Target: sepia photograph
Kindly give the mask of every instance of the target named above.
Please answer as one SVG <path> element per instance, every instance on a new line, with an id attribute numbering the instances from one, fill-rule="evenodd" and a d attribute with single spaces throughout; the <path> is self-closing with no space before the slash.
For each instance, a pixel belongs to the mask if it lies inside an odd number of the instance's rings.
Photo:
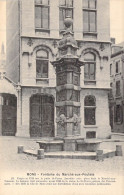
<path id="1" fill-rule="evenodd" d="M 0 195 L 23 195 L 27 194 L 34 195 L 56 195 L 60 194 L 65 195 L 124 195 L 124 87 L 124 0 L 0 0 Z"/>

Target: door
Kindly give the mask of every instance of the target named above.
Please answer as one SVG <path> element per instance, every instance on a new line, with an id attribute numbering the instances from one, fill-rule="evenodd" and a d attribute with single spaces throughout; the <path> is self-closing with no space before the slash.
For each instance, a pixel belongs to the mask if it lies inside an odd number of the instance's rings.
<path id="1" fill-rule="evenodd" d="M 5 136 L 15 136 L 16 130 L 16 126 L 17 110 L 17 99 L 14 95 L 8 94 L 2 94 L 2 99 L 1 112 L 2 110 L 0 119 L 1 121 L 2 135 Z"/>
<path id="2" fill-rule="evenodd" d="M 54 135 L 54 101 L 52 96 L 36 94 L 37 95 L 32 96 L 30 100 L 30 133 L 31 137 L 53 137 Z"/>

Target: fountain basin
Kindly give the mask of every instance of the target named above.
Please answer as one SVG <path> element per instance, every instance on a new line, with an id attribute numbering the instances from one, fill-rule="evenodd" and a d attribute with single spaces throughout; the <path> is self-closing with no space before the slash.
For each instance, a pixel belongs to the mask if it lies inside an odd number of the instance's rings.
<path id="1" fill-rule="evenodd" d="M 72 138 L 66 138 L 62 140 L 61 139 L 59 140 L 43 140 L 35 142 L 38 143 L 40 147 L 40 149 L 44 149 L 44 152 L 49 152 L 66 151 L 74 151 L 91 152 L 95 152 L 99 149 L 100 145 L 101 141 L 102 142 L 101 140 L 93 139 L 77 139 L 70 137 Z"/>
<path id="2" fill-rule="evenodd" d="M 83 140 L 76 140 L 77 146 L 77 151 L 82 151 L 95 152 L 99 149 L 100 145 L 101 142 L 102 144 L 102 141 L 101 140 L 91 139 L 85 139 Z"/>
<path id="3" fill-rule="evenodd" d="M 49 141 L 45 141 L 41 140 L 43 141 L 39 141 L 35 142 L 38 143 L 40 147 L 40 149 L 44 149 L 44 152 L 50 152 L 63 151 L 63 141 L 61 140 L 55 140 Z"/>

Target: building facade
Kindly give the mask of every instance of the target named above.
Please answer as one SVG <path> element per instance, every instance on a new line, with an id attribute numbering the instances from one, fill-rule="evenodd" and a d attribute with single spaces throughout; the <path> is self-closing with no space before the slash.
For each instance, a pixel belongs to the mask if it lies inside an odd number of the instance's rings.
<path id="1" fill-rule="evenodd" d="M 111 60 L 110 67 L 111 86 L 111 91 L 109 96 L 110 112 L 110 123 L 112 130 L 112 132 L 119 133 L 124 133 L 124 43 L 123 43 L 119 45 L 113 45 L 112 48 Z"/>
<path id="2" fill-rule="evenodd" d="M 4 46 L 4 44 L 3 43 L 1 47 L 0 58 L 0 135 L 15 135 L 16 131 L 16 117 L 17 119 L 16 113 L 17 109 L 16 105 L 17 103 L 17 99 L 16 97 L 17 95 L 16 84 L 15 84 L 10 80 L 6 77 L 6 56 Z M 16 93 L 16 96 L 15 95 Z"/>
<path id="3" fill-rule="evenodd" d="M 110 88 L 110 68 L 109 70 L 111 48 L 110 41 L 110 29 L 109 6 L 109 0 L 27 0 L 21 0 L 11 1 L 11 0 L 7 2 L 7 77 L 11 79 L 17 86 L 17 127 L 16 136 L 35 137 L 51 137 L 57 135 L 56 126 L 56 79 L 55 68 L 53 67 L 51 62 L 55 60 L 58 54 L 58 43 L 62 37 L 64 30 L 64 19 L 68 16 L 72 17 L 73 21 L 72 29 L 74 32 L 74 37 L 78 44 L 78 57 L 86 64 L 81 68 L 80 83 L 81 88 L 80 95 L 80 100 L 81 107 L 80 111 L 81 119 L 81 136 L 89 138 L 102 138 L 109 137 L 111 130 L 109 123 L 109 112 L 108 95 Z"/>

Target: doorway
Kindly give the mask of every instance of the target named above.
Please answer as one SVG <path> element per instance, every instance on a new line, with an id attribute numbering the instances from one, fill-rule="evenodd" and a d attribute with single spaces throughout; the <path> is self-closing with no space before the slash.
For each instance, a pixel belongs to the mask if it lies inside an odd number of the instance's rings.
<path id="1" fill-rule="evenodd" d="M 17 111 L 17 99 L 15 95 L 8 94 L 2 93 L 4 94 L 0 94 L 0 122 L 1 126 L 0 124 L 0 134 L 4 136 L 15 136 L 16 130 Z"/>
<path id="2" fill-rule="evenodd" d="M 54 135 L 54 98 L 52 96 L 41 94 L 35 94 L 37 95 L 33 95 L 30 99 L 30 136 L 33 137 L 53 137 Z"/>

